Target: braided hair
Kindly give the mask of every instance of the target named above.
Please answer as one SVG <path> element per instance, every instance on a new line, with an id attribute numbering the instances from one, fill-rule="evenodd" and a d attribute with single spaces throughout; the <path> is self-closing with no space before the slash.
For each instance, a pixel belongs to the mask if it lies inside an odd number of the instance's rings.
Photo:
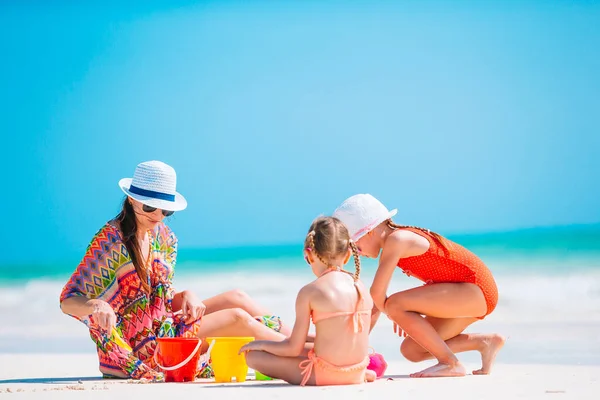
<path id="1" fill-rule="evenodd" d="M 355 281 L 359 280 L 360 270 L 360 261 L 357 248 L 355 244 L 351 239 L 346 226 L 338 218 L 332 217 L 320 217 L 314 220 L 305 239 L 304 249 L 314 254 L 322 263 L 328 267 L 335 267 L 331 261 L 344 256 L 350 247 L 353 255 L 355 266 L 355 272 L 353 276 Z"/>

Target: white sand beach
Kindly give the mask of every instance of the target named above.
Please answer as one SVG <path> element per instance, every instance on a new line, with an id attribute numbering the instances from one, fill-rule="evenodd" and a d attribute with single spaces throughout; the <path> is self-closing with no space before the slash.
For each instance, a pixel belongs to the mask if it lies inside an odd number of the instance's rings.
<path id="1" fill-rule="evenodd" d="M 312 399 L 331 399 L 333 395 L 352 399 L 399 398 L 408 398 L 412 400 L 442 398 L 472 400 L 491 399 L 600 399 L 600 366 L 538 365 L 497 364 L 492 374 L 488 376 L 468 376 L 461 378 L 416 379 L 406 376 L 417 367 L 407 362 L 397 361 L 391 362 L 385 377 L 373 383 L 347 386 L 309 387 L 292 386 L 280 381 L 255 381 L 251 370 L 245 383 L 216 384 L 209 380 L 199 380 L 193 383 L 172 383 L 142 384 L 125 380 L 102 380 L 97 370 L 97 361 L 94 354 L 2 354 L 0 358 L 0 396 L 4 397 L 49 399 L 82 398 L 82 392 L 87 400 L 96 398 L 129 399 L 146 395 L 158 398 L 165 396 L 176 398 L 216 398 L 223 399 L 263 398 L 274 399 L 290 397 L 299 399 L 309 395 Z M 475 369 L 479 365 L 467 363 L 468 369 Z"/>
<path id="2" fill-rule="evenodd" d="M 600 318 L 597 294 L 597 274 L 580 278 L 565 278 L 553 285 L 531 294 L 526 290 L 528 281 L 499 279 L 504 295 L 496 313 L 468 328 L 467 332 L 499 332 L 509 339 L 499 354 L 491 375 L 459 378 L 413 379 L 407 375 L 432 365 L 432 361 L 414 364 L 404 360 L 398 351 L 401 340 L 393 335 L 391 321 L 383 317 L 371 334 L 370 344 L 388 360 L 387 378 L 366 385 L 338 387 L 297 387 L 274 381 L 269 382 L 249 380 L 242 384 L 216 384 L 211 382 L 143 384 L 101 379 L 94 345 L 84 325 L 60 312 L 56 301 L 61 283 L 30 284 L 23 288 L 5 289 L 0 292 L 2 314 L 12 323 L 0 327 L 0 396 L 7 399 L 9 395 L 25 398 L 66 398 L 70 396 L 93 398 L 129 399 L 144 394 L 175 396 L 217 396 L 221 399 L 302 397 L 308 394 L 316 399 L 342 393 L 349 398 L 408 397 L 412 400 L 441 398 L 462 399 L 600 399 Z M 293 301 L 302 280 L 267 277 L 229 274 L 226 279 L 208 279 L 185 282 L 187 287 L 207 295 L 241 286 L 248 287 L 251 295 L 269 308 L 281 310 L 285 320 L 293 320 Z M 479 354 L 471 352 L 458 355 L 469 371 L 480 368 Z M 539 277 L 536 288 L 547 282 Z M 371 270 L 364 273 L 370 280 Z M 282 287 L 291 289 L 282 294 Z"/>

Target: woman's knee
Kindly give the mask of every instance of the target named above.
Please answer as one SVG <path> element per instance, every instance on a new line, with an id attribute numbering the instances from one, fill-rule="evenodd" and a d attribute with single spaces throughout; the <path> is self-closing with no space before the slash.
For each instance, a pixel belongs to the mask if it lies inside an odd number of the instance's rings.
<path id="1" fill-rule="evenodd" d="M 230 308 L 226 311 L 230 314 L 230 318 L 232 318 L 234 322 L 239 323 L 247 323 L 251 320 L 253 320 L 252 316 L 247 312 L 244 309 L 237 307 L 233 308 Z"/>
<path id="2" fill-rule="evenodd" d="M 227 299 L 229 303 L 236 307 L 244 308 L 245 304 L 246 306 L 251 299 L 248 294 L 242 290 L 238 289 L 236 289 L 226 292 Z"/>

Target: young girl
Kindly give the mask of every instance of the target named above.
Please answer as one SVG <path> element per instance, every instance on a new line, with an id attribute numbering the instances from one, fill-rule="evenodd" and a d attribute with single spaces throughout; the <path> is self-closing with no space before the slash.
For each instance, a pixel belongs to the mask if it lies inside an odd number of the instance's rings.
<path id="1" fill-rule="evenodd" d="M 292 384 L 309 385 L 329 385 L 358 384 L 376 379 L 375 373 L 366 369 L 369 363 L 368 348 L 369 326 L 373 304 L 371 297 L 359 280 L 360 264 L 355 245 L 350 239 L 347 229 L 341 221 L 332 217 L 320 217 L 312 223 L 304 245 L 304 255 L 317 279 L 301 289 L 296 299 L 296 320 L 291 336 L 282 342 L 259 340 L 248 344 L 241 348 L 240 352 L 247 352 L 246 359 L 250 367 L 268 376 L 284 380 Z M 306 344 L 311 316 L 316 328 L 314 347 Z M 342 269 L 353 254 L 356 270 L 354 275 Z"/>
<path id="2" fill-rule="evenodd" d="M 407 337 L 401 345 L 401 352 L 409 361 L 418 362 L 434 357 L 439 361 L 436 365 L 410 376 L 414 377 L 461 376 L 466 374 L 465 368 L 458 360 L 455 353 L 473 350 L 480 351 L 482 358 L 482 368 L 472 374 L 488 374 L 497 353 L 506 340 L 498 334 L 462 334 L 466 327 L 490 314 L 497 306 L 498 296 L 496 284 L 490 271 L 479 258 L 466 249 L 426 229 L 395 225 L 391 219 L 398 210 L 390 211 L 380 202 L 369 194 L 358 194 L 345 200 L 334 213 L 348 228 L 352 240 L 356 242 L 360 254 L 372 258 L 377 258 L 381 252 L 379 263 L 370 292 L 377 309 L 371 322 L 371 329 L 375 324 L 381 310 L 395 322 L 394 330 Z M 399 266 L 404 273 L 425 282 L 424 286 L 396 293 L 387 298 L 386 294 L 393 272 Z"/>

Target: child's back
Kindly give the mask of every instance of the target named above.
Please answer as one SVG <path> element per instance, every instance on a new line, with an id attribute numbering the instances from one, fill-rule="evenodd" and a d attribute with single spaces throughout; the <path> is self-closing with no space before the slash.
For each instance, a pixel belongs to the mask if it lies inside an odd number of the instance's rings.
<path id="1" fill-rule="evenodd" d="M 369 328 L 373 302 L 368 291 L 360 280 L 355 281 L 353 276 L 346 272 L 333 269 L 329 269 L 319 278 L 310 284 L 312 293 L 311 300 L 311 316 L 316 328 L 315 352 L 321 358 L 333 364 L 340 365 L 351 365 L 363 361 L 368 354 Z"/>

